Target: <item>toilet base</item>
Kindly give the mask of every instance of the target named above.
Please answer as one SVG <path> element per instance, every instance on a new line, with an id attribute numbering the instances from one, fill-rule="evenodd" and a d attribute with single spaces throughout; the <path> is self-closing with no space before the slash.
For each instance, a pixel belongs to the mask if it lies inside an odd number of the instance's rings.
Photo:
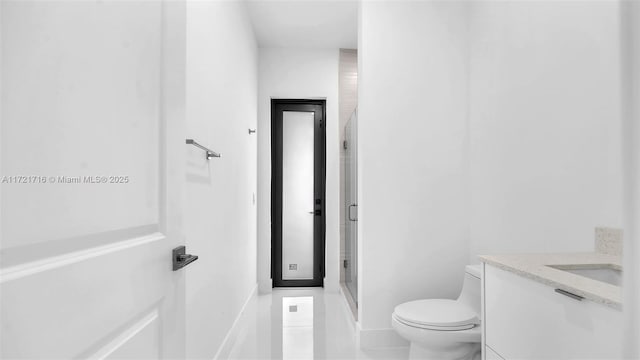
<path id="1" fill-rule="evenodd" d="M 453 331 L 442 331 L 430 330 L 412 327 L 398 321 L 394 314 L 392 317 L 392 325 L 399 335 L 410 342 L 410 350 L 409 359 L 444 360 L 480 360 L 481 350 L 480 342 L 481 338 L 481 331 L 479 325 L 469 330 Z"/>
<path id="2" fill-rule="evenodd" d="M 453 343 L 448 346 L 426 346 L 416 342 L 411 342 L 410 345 L 409 359 L 440 360 L 481 360 L 481 350 L 480 343 Z"/>

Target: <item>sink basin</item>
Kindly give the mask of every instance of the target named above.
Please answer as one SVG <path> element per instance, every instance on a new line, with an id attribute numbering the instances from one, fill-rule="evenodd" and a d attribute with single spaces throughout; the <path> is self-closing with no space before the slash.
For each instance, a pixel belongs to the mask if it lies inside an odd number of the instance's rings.
<path id="1" fill-rule="evenodd" d="M 599 264 L 595 265 L 547 265 L 550 267 L 595 280 L 618 286 L 622 286 L 622 271 L 609 264 Z"/>

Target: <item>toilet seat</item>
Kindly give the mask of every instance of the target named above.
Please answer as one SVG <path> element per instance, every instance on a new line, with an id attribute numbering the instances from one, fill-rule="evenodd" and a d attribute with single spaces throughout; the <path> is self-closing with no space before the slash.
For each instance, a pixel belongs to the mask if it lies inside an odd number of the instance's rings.
<path id="1" fill-rule="evenodd" d="M 454 331 L 471 329 L 480 323 L 476 313 L 469 307 L 455 300 L 443 299 L 423 299 L 409 302 L 396 306 L 393 316 L 397 320 L 405 325 L 417 328 L 442 331 Z"/>

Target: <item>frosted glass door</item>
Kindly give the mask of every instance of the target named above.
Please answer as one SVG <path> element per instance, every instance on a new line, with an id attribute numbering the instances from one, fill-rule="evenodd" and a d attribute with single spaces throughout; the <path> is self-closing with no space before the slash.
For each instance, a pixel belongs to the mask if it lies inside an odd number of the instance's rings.
<path id="1" fill-rule="evenodd" d="M 314 278 L 314 135 L 314 112 L 306 112 L 284 111 L 283 116 L 282 130 L 283 134 L 282 201 L 282 280 L 305 280 Z"/>

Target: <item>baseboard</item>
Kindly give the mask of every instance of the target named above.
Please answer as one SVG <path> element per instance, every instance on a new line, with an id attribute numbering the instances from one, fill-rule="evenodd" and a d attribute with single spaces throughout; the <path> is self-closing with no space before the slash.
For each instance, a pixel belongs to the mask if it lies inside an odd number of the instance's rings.
<path id="1" fill-rule="evenodd" d="M 360 329 L 359 334 L 360 348 L 365 349 L 399 347 L 405 347 L 409 346 L 409 342 L 397 334 L 395 330 L 391 328 L 386 329 Z"/>
<path id="2" fill-rule="evenodd" d="M 232 351 L 236 343 L 242 327 L 241 319 L 251 301 L 257 296 L 258 288 L 258 283 L 253 288 L 249 296 L 246 300 L 225 337 L 215 356 L 214 355 L 214 360 L 223 359 L 229 359 Z"/>
<path id="3" fill-rule="evenodd" d="M 340 284 L 339 292 L 341 295 L 346 309 L 349 316 L 348 317 L 354 328 L 358 320 L 358 312 L 357 307 L 350 293 L 347 292 L 349 291 L 346 287 L 344 283 Z"/>

